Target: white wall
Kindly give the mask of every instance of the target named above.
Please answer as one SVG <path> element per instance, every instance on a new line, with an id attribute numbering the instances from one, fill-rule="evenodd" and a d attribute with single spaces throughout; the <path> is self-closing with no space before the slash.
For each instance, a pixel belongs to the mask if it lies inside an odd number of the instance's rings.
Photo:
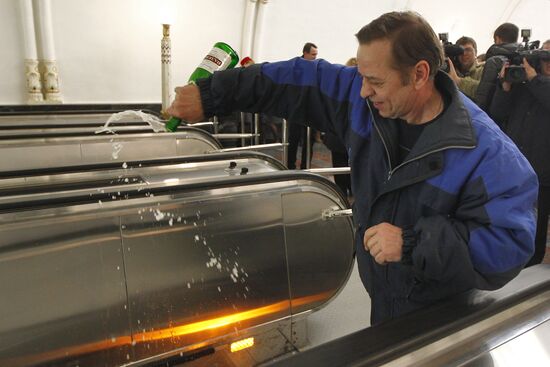
<path id="1" fill-rule="evenodd" d="M 511 22 L 522 28 L 532 28 L 532 40 L 539 39 L 543 41 L 550 38 L 550 23 L 548 19 L 550 12 L 550 0 L 463 0 L 451 3 L 440 0 L 404 0 L 382 1 L 349 0 L 329 1 L 307 0 L 269 0 L 266 10 L 262 47 L 258 59 L 263 61 L 281 59 L 300 55 L 304 42 L 312 42 L 319 46 L 319 57 L 338 63 L 343 63 L 350 57 L 355 56 L 357 45 L 354 35 L 360 28 L 385 12 L 396 10 L 413 10 L 420 13 L 430 22 L 436 33 L 448 32 L 450 40 L 454 42 L 460 37 L 464 35 L 473 37 L 478 44 L 479 53 L 483 53 L 493 42 L 492 35 L 495 28 L 505 22 Z"/>
<path id="2" fill-rule="evenodd" d="M 51 0 L 56 56 L 58 61 L 61 93 L 65 103 L 115 103 L 148 102 L 161 103 L 160 70 L 161 9 L 170 14 L 176 19 L 171 29 L 173 85 L 185 84 L 188 77 L 216 41 L 226 41 L 240 53 L 243 18 L 247 0 Z M 387 11 L 409 9 L 417 11 L 426 17 L 436 32 L 448 32 L 452 42 L 464 34 L 475 38 L 480 52 L 484 52 L 492 42 L 492 32 L 501 22 L 510 21 L 521 27 L 533 28 L 533 39 L 550 39 L 550 24 L 547 20 L 550 9 L 550 0 L 463 0 L 453 5 L 440 0 L 409 0 L 377 1 L 355 0 L 268 0 L 267 4 L 262 4 L 264 15 L 259 48 L 255 51 L 256 61 L 272 61 L 285 59 L 300 55 L 303 44 L 310 41 L 319 45 L 319 56 L 332 62 L 343 63 L 356 52 L 356 41 L 354 35 L 362 26 Z M 17 0 L 0 0 L 0 104 L 22 104 L 26 102 L 21 24 Z"/>
<path id="3" fill-rule="evenodd" d="M 188 77 L 216 41 L 225 41 L 239 50 L 241 39 L 241 27 L 244 11 L 245 0 L 51 0 L 56 57 L 58 64 L 61 94 L 65 103 L 102 103 L 149 102 L 160 103 L 161 87 L 160 41 L 162 37 L 161 11 L 164 6 L 174 17 L 175 21 L 171 28 L 173 85 L 186 83 Z M 18 11 L 17 0 L 0 0 L 0 33 L 2 40 L 0 59 L 1 84 L 0 91 L 0 104 L 24 104 L 26 99 L 24 87 L 25 82 L 20 17 Z"/>
<path id="4" fill-rule="evenodd" d="M 19 10 L 14 0 L 0 0 L 0 105 L 5 104 L 22 104 L 26 99 L 26 91 L 24 73 L 24 55 L 22 26 L 21 26 Z"/>

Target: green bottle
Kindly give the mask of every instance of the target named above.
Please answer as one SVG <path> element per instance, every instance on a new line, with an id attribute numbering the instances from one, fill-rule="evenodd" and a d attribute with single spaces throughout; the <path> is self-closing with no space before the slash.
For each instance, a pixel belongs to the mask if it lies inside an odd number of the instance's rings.
<path id="1" fill-rule="evenodd" d="M 197 79 L 207 78 L 212 75 L 215 71 L 219 71 L 232 68 L 238 63 L 239 59 L 238 55 L 227 43 L 219 42 L 213 46 L 212 50 L 208 53 L 200 64 L 191 75 L 188 81 L 189 84 L 195 84 Z M 165 125 L 166 130 L 174 133 L 182 122 L 179 118 L 171 117 Z"/>

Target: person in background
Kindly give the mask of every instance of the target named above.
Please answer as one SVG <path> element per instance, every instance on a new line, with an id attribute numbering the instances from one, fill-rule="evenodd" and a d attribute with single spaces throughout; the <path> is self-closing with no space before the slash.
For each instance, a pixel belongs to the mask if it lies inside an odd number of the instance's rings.
<path id="1" fill-rule="evenodd" d="M 449 65 L 450 67 L 449 74 L 460 90 L 465 94 L 472 99 L 474 99 L 483 71 L 483 67 L 477 64 L 477 45 L 474 39 L 470 37 L 463 36 L 456 41 L 456 44 L 462 47 L 464 51 L 463 55 L 458 56 L 459 65 L 454 65 L 452 61 L 448 58 Z"/>
<path id="2" fill-rule="evenodd" d="M 459 93 L 451 78 L 440 69 L 443 62 L 442 46 L 430 25 L 418 14 L 411 12 L 391 12 L 377 18 L 358 31 L 357 69 L 318 60 L 311 62 L 300 58 L 219 72 L 207 79 L 199 79 L 196 85 L 178 86 L 176 97 L 168 112 L 187 121 L 200 121 L 219 112 L 235 109 L 261 111 L 295 121 L 306 121 L 319 130 L 336 134 L 346 145 L 352 170 L 352 185 L 355 199 L 353 213 L 356 231 L 356 253 L 360 276 L 371 298 L 371 324 L 375 325 L 470 289 L 497 289 L 515 277 L 533 254 L 535 226 L 534 209 L 537 191 L 537 178 L 529 163 L 505 134 L 471 100 Z"/>
<path id="3" fill-rule="evenodd" d="M 499 75 L 499 81 L 491 105 L 491 114 L 530 162 L 538 176 L 539 184 L 537 212 L 537 228 L 535 240 L 535 253 L 526 266 L 540 264 L 545 257 L 548 225 L 548 217 L 550 213 L 550 78 L 550 39 L 543 44 L 542 49 L 548 51 L 548 57 L 540 60 L 540 70 L 535 70 L 526 59 L 523 59 L 523 66 L 525 70 L 527 80 L 522 83 L 511 83 L 503 79 L 509 65 L 508 61 L 504 64 Z"/>
<path id="4" fill-rule="evenodd" d="M 301 143 L 302 148 L 301 153 L 300 169 L 305 169 L 307 161 L 307 129 L 304 121 L 298 121 L 295 123 L 289 123 L 288 132 L 288 158 L 287 167 L 290 169 L 296 169 L 296 163 L 298 147 Z M 316 60 L 318 53 L 318 47 L 314 44 L 308 41 L 303 47 L 302 53 L 301 57 L 305 60 L 312 61 Z M 314 139 L 317 133 L 312 128 L 311 132 L 310 149 L 310 159 L 312 158 Z"/>
<path id="5" fill-rule="evenodd" d="M 509 55 L 517 50 L 519 46 L 517 42 L 519 35 L 519 28 L 515 25 L 511 23 L 504 23 L 495 29 L 493 37 L 495 43 L 486 51 L 486 60 L 478 87 L 475 94 L 475 101 L 481 109 L 488 113 L 491 111 L 490 106 L 496 87 L 498 74 L 501 69 L 504 62 Z"/>
<path id="6" fill-rule="evenodd" d="M 316 59 L 318 54 L 318 47 L 314 44 L 310 42 L 307 42 L 303 47 L 302 56 L 305 60 L 309 60 L 312 61 Z"/>
<path id="7" fill-rule="evenodd" d="M 328 132 L 322 135 L 323 143 L 328 147 L 331 152 L 332 167 L 349 167 L 349 160 L 345 145 L 339 137 L 335 134 Z M 348 198 L 352 197 L 351 178 L 350 174 L 334 175 L 335 182 L 341 190 Z M 351 67 L 357 67 L 357 60 L 355 56 L 347 60 L 345 65 Z"/>
<path id="8" fill-rule="evenodd" d="M 483 66 L 485 63 L 486 59 L 486 55 L 484 52 L 483 54 L 479 54 L 476 59 L 478 64 L 478 65 Z"/>

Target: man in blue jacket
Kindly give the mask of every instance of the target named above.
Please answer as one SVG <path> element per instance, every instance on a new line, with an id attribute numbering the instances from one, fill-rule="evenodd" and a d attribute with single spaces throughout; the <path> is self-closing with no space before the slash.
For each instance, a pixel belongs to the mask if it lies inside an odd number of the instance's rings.
<path id="1" fill-rule="evenodd" d="M 283 62 L 256 65 L 246 69 L 215 73 L 211 78 L 198 81 L 198 85 L 177 88 L 177 96 L 168 113 L 192 121 L 201 121 L 204 117 L 226 113 L 234 109 L 265 112 L 292 120 L 310 121 L 313 128 L 337 134 L 347 147 L 352 171 L 352 188 L 355 195 L 354 216 L 357 232 L 356 251 L 361 278 L 372 300 L 371 323 L 376 324 L 469 289 L 497 289 L 516 276 L 532 255 L 535 227 L 534 211 L 537 189 L 537 179 L 530 165 L 516 147 L 476 105 L 458 91 L 449 76 L 439 70 L 443 57 L 439 41 L 429 24 L 415 12 L 391 12 L 383 15 L 360 30 L 356 36 L 359 42 L 357 69 L 331 64 L 322 60 L 309 61 L 298 58 Z"/>

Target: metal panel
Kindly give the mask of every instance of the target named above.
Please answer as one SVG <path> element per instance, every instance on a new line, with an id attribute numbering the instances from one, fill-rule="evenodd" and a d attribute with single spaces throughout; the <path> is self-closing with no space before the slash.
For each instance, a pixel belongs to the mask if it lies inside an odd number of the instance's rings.
<path id="1" fill-rule="evenodd" d="M 132 328 L 135 332 L 137 357 L 162 353 L 267 322 L 290 316 L 287 270 L 286 266 L 280 198 L 280 194 L 275 191 L 255 196 L 213 198 L 169 205 L 145 207 L 134 214 L 123 218 L 123 236 Z"/>
<path id="2" fill-rule="evenodd" d="M 214 138 L 205 132 L 195 129 L 174 133 L 140 134 L 133 134 L 106 136 L 90 136 L 47 138 L 36 138 L 13 140 L 5 140 L 0 143 L 0 171 L 10 171 L 90 163 L 101 163 L 117 161 L 121 162 L 135 160 L 198 154 L 215 151 L 221 147 Z"/>
<path id="3" fill-rule="evenodd" d="M 0 315 L 18 315 L 11 320 L 0 319 L 0 338 L 9 342 L 0 346 L 0 365 L 28 366 L 37 363 L 89 366 L 146 363 L 182 353 L 185 357 L 203 347 L 226 348 L 226 344 L 246 335 L 262 335 L 266 340 L 249 356 L 254 359 L 284 353 L 300 342 L 292 323 L 298 321 L 291 315 L 291 298 L 295 310 L 307 310 L 329 300 L 336 284 L 343 284 L 350 270 L 340 269 L 342 262 L 351 265 L 351 253 L 341 249 L 321 227 L 326 224 L 337 235 L 343 231 L 332 226 L 334 222 L 319 222 L 325 206 L 343 205 L 340 197 L 321 177 L 280 171 L 252 176 L 227 176 L 222 180 L 196 177 L 190 184 L 178 183 L 131 184 L 115 187 L 100 187 L 1 197 L 0 229 L 4 240 L 0 249 L 0 276 L 11 281 L 0 286 L 0 291 L 11 303 L 0 302 Z M 304 222 L 305 217 L 306 228 L 320 231 L 321 235 L 302 237 L 303 243 L 285 239 L 285 231 L 294 224 Z M 325 266 L 326 258 L 307 255 L 303 249 L 330 248 L 321 252 L 336 259 L 337 267 Z M 285 222 L 283 206 L 287 212 L 294 205 L 303 206 L 299 215 Z M 339 252 L 350 256 L 346 261 L 339 261 Z M 349 223 L 340 222 L 345 231 L 351 229 Z M 309 271 L 321 272 L 320 276 L 312 276 Z M 307 272 L 299 269 L 301 260 Z M 310 202 L 321 200 L 319 206 Z M 282 204 L 291 198 L 292 204 Z"/>
<path id="4" fill-rule="evenodd" d="M 215 151 L 213 149 L 205 146 L 203 142 L 197 139 L 189 138 L 180 138 L 176 140 L 176 151 L 177 155 L 184 155 L 202 154 Z"/>
<path id="5" fill-rule="evenodd" d="M 135 160 L 171 156 L 177 156 L 174 142 L 167 139 L 157 139 L 151 138 L 146 140 L 130 140 L 118 139 L 111 141 L 102 142 L 98 141 L 91 144 L 82 143 L 82 163 L 108 162 L 115 161 Z"/>
<path id="6" fill-rule="evenodd" d="M 19 169 L 27 169 L 41 167 L 59 166 L 81 164 L 81 158 L 80 144 L 76 142 L 56 145 L 32 145 L 26 144 L 18 146 L 2 146 L 0 143 L 0 171 Z"/>
<path id="7" fill-rule="evenodd" d="M 101 361 L 101 365 L 118 365 L 131 358 L 126 296 L 118 219 L 94 217 L 78 220 L 65 216 L 59 216 L 52 219 L 13 221 L 13 215 L 0 215 L 0 229 L 2 236 L 0 251 L 0 295 L 0 314 L 2 318 L 0 325 L 0 366 L 23 366 L 52 361 L 64 365 L 63 360 L 71 360 L 72 365 L 95 366 Z"/>
<path id="8" fill-rule="evenodd" d="M 353 229 L 350 217 L 340 217 L 327 220 L 323 220 L 321 214 L 326 209 L 336 205 L 335 200 L 319 192 L 302 192 L 298 193 L 288 193 L 282 196 L 285 230 L 285 236 L 289 268 L 292 309 L 293 314 L 309 310 L 326 303 L 331 298 L 341 289 L 348 279 L 353 263 Z"/>
<path id="9" fill-rule="evenodd" d="M 97 114 L 68 114 L 46 115 L 14 115 L 0 116 L 0 128 L 7 125 L 12 126 L 19 126 L 24 127 L 49 124 L 54 125 L 72 125 L 76 124 L 97 125 L 101 124 L 102 125 L 111 117 L 112 113 L 99 113 Z M 124 119 L 125 122 L 141 122 L 142 119 L 130 116 Z M 115 114 L 117 111 L 113 111 Z"/>

